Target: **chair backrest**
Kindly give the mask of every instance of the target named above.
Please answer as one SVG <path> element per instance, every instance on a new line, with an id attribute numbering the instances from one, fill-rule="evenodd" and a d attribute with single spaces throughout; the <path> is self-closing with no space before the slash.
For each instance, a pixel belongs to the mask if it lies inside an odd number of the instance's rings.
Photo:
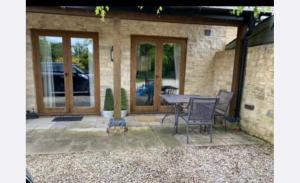
<path id="1" fill-rule="evenodd" d="M 216 97 L 218 97 L 218 101 L 216 105 L 216 109 L 217 109 L 225 113 L 227 113 L 231 100 L 233 96 L 233 93 L 228 91 L 223 90 L 219 90 L 218 96 Z"/>
<path id="2" fill-rule="evenodd" d="M 165 94 L 171 95 L 175 95 L 177 91 L 177 89 L 175 88 L 168 88 L 167 90 L 166 88 Z"/>
<path id="3" fill-rule="evenodd" d="M 213 120 L 214 116 L 214 112 L 217 101 L 217 98 L 212 97 L 210 98 L 205 98 L 195 97 L 191 97 L 189 103 L 189 113 L 188 120 L 203 121 L 210 122 Z"/>

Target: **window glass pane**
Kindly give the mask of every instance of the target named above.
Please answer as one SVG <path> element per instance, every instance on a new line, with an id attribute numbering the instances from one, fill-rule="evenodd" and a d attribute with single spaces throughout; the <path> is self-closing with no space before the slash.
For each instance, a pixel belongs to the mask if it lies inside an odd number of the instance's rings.
<path id="1" fill-rule="evenodd" d="M 42 82 L 43 88 L 43 100 L 45 108 L 50 108 L 65 107 L 65 95 L 64 72 L 64 63 L 63 54 L 62 37 L 48 36 L 39 36 L 39 51 L 41 67 Z"/>
<path id="2" fill-rule="evenodd" d="M 162 79 L 161 90 L 161 94 L 179 94 L 179 81 L 180 73 L 181 53 L 181 45 L 173 43 L 166 43 L 164 44 L 163 45 L 163 50 L 162 71 Z"/>
<path id="3" fill-rule="evenodd" d="M 156 47 L 154 44 L 150 43 L 142 43 L 138 45 L 137 56 L 136 77 L 136 105 L 139 106 L 152 106 L 153 104 L 154 88 L 155 71 L 156 53 Z"/>
<path id="4" fill-rule="evenodd" d="M 94 107 L 95 105 L 94 79 L 93 48 L 93 40 L 89 38 L 71 38 L 72 65 L 73 90 L 73 99 L 75 107 Z"/>

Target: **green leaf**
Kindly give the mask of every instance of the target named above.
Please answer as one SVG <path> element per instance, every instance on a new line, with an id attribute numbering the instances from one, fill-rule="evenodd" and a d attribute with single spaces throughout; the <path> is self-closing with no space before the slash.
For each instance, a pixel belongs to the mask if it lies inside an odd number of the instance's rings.
<path id="1" fill-rule="evenodd" d="M 159 6 L 157 9 L 156 13 L 159 14 L 161 14 L 159 13 L 163 10 L 162 6 Z"/>
<path id="2" fill-rule="evenodd" d="M 95 12 L 96 15 L 99 15 L 100 11 L 99 7 L 96 7 Z"/>
<path id="3" fill-rule="evenodd" d="M 96 15 L 100 15 L 101 17 L 101 19 L 103 22 L 106 14 L 109 10 L 109 6 L 96 6 L 95 13 Z"/>

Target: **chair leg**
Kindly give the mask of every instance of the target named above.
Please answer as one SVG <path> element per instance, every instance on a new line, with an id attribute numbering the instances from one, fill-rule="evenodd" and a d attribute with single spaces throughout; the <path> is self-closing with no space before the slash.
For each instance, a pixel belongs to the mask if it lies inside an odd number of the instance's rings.
<path id="1" fill-rule="evenodd" d="M 171 109 L 168 109 L 168 110 L 164 116 L 161 121 L 161 124 L 163 124 L 163 122 L 167 116 L 172 114 L 172 109 L 173 106 L 168 106 L 168 108 L 171 108 Z"/>
<path id="2" fill-rule="evenodd" d="M 208 135 L 210 131 L 210 130 L 208 126 L 209 125 L 205 125 L 205 126 L 207 133 Z"/>
<path id="3" fill-rule="evenodd" d="M 213 121 L 213 128 L 215 128 L 215 120 L 216 116 L 214 114 Z"/>
<path id="4" fill-rule="evenodd" d="M 215 121 L 216 117 L 214 114 L 213 121 L 213 125 L 215 125 Z"/>
<path id="5" fill-rule="evenodd" d="M 188 125 L 186 125 L 186 133 L 187 141 L 187 145 L 189 142 L 189 138 L 188 134 L 189 132 Z"/>
<path id="6" fill-rule="evenodd" d="M 223 119 L 224 126 L 226 131 L 227 131 L 227 125 L 225 117 Z"/>
<path id="7" fill-rule="evenodd" d="M 168 115 L 169 113 L 167 112 L 163 118 L 162 118 L 161 123 L 162 125 L 164 120 Z"/>
<path id="8" fill-rule="evenodd" d="M 213 129 L 211 124 L 210 127 L 210 131 L 209 129 L 210 133 L 210 143 L 212 143 L 212 131 Z"/>

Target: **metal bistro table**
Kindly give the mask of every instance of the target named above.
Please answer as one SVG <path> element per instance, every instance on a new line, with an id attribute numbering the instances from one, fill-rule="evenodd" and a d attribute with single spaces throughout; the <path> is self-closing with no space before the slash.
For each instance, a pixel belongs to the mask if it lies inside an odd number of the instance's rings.
<path id="1" fill-rule="evenodd" d="M 179 111 L 180 113 L 179 108 L 181 104 L 188 103 L 191 97 L 202 97 L 198 95 L 161 95 L 161 98 L 167 102 L 169 104 L 174 106 L 175 108 L 175 118 L 174 131 L 175 135 L 178 131 L 178 127 Z"/>

